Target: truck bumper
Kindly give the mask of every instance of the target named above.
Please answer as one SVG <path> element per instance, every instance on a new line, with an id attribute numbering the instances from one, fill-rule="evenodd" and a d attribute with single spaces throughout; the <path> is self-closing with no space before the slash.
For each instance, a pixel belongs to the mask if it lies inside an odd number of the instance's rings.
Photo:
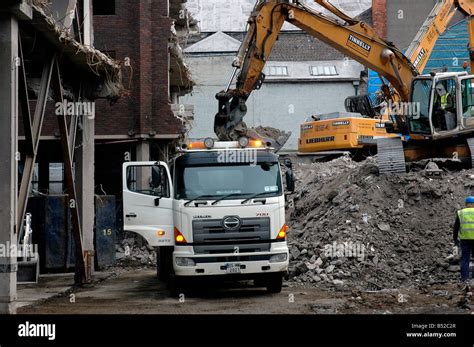
<path id="1" fill-rule="evenodd" d="M 173 264 L 175 275 L 189 277 L 224 275 L 239 275 L 247 277 L 246 275 L 270 273 L 286 273 L 288 270 L 289 257 L 288 250 L 286 243 L 274 243 L 271 252 L 262 252 L 231 254 L 194 254 L 192 247 L 180 247 L 176 249 L 173 254 Z M 193 261 L 187 266 L 181 266 L 177 264 L 177 258 L 185 258 Z M 235 269 L 240 267 L 239 272 L 229 272 L 229 268 Z"/>

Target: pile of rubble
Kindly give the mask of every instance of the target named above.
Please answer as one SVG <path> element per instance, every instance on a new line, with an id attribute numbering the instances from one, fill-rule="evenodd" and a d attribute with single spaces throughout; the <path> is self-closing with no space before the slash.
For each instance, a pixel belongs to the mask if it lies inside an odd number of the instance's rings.
<path id="1" fill-rule="evenodd" d="M 361 163 L 353 162 L 349 157 L 342 157 L 327 163 L 295 163 L 295 174 L 297 181 L 297 188 L 288 212 L 291 229 L 289 233 L 290 261 L 290 279 L 295 283 L 344 288 L 358 287 L 370 290 L 416 286 L 455 281 L 459 278 L 459 256 L 452 240 L 452 231 L 456 210 L 463 206 L 465 196 L 470 194 L 474 184 L 474 171 L 444 172 L 440 179 L 429 178 L 421 172 L 398 175 L 379 175 L 373 157 Z"/>
<path id="2" fill-rule="evenodd" d="M 139 235 L 131 232 L 121 232 L 119 235 L 119 239 L 116 245 L 116 266 L 123 267 L 156 267 L 156 253 L 152 247 L 148 245 L 146 241 Z"/>
<path id="3" fill-rule="evenodd" d="M 275 152 L 278 152 L 286 143 L 290 137 L 292 133 L 288 132 L 275 128 L 266 126 L 266 127 L 262 126 L 258 126 L 254 128 L 248 129 L 247 136 L 251 138 L 259 138 L 266 142 L 269 142 L 269 145 L 275 149 Z"/>

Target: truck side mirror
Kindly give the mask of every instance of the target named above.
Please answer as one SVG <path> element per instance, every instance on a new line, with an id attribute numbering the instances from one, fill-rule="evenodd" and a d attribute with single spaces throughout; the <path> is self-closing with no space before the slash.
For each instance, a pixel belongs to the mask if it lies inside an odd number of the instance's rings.
<path id="1" fill-rule="evenodd" d="M 157 208 L 159 206 L 161 198 L 163 197 L 160 196 L 154 199 L 154 204 Z"/>

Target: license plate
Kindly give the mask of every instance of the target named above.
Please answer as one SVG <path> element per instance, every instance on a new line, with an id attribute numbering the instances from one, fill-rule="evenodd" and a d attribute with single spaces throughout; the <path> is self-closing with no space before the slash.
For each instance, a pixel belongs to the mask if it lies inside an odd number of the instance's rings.
<path id="1" fill-rule="evenodd" d="M 240 273 L 241 271 L 240 264 L 227 264 L 226 269 L 226 273 L 233 274 Z"/>

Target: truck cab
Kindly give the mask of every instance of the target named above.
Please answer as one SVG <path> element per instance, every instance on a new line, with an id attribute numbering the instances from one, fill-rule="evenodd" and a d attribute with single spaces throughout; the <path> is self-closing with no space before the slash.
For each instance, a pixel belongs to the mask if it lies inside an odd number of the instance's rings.
<path id="1" fill-rule="evenodd" d="M 408 120 L 410 136 L 414 139 L 424 140 L 429 139 L 441 139 L 453 137 L 465 133 L 471 133 L 474 128 L 474 75 L 468 75 L 467 72 L 447 72 L 443 73 L 434 73 L 420 76 L 414 79 L 412 83 L 412 89 L 411 99 L 412 103 L 417 105 L 418 112 L 408 115 Z"/>
<path id="2" fill-rule="evenodd" d="M 288 270 L 289 259 L 286 238 L 288 227 L 285 222 L 285 201 L 279 157 L 259 141 L 242 141 L 216 142 L 211 139 L 205 141 L 189 143 L 169 164 L 162 162 L 128 162 L 123 165 L 123 199 L 124 229 L 142 235 L 151 246 L 156 247 L 158 254 L 158 271 L 160 279 L 173 282 L 173 287 L 181 287 L 190 279 L 198 277 L 229 276 L 240 279 L 253 279 L 267 287 L 270 292 L 281 292 L 282 278 Z M 287 178 L 287 186 L 293 185 L 291 173 Z"/>

